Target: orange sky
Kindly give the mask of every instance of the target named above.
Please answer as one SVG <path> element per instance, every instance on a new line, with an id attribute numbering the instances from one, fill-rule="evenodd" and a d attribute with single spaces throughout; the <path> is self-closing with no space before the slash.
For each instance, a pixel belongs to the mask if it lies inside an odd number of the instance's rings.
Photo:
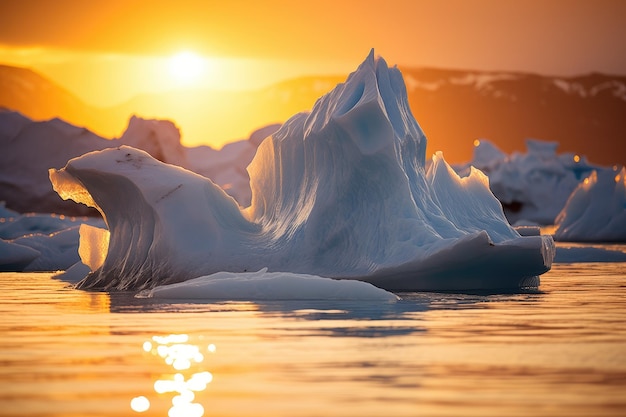
<path id="1" fill-rule="evenodd" d="M 267 0 L 261 1 L 137 0 L 78 1 L 74 0 L 0 1 L 0 62 L 32 67 L 47 75 L 92 104 L 109 105 L 141 92 L 177 88 L 176 81 L 165 74 L 169 56 L 183 50 L 191 50 L 210 59 L 206 74 L 195 82 L 203 88 L 254 88 L 296 75 L 321 73 L 346 74 L 356 67 L 372 47 L 391 64 L 455 68 L 528 71 L 548 74 L 571 75 L 593 71 L 626 74 L 626 0 L 444 0 L 430 1 L 323 0 L 307 1 Z"/>

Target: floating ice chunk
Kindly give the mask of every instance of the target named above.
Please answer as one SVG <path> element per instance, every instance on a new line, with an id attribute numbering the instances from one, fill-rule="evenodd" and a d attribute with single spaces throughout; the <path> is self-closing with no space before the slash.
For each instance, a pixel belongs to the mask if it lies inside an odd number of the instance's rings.
<path id="1" fill-rule="evenodd" d="M 528 150 L 528 154 L 535 156 L 541 159 L 548 160 L 552 160 L 556 154 L 559 143 L 554 141 L 545 141 L 534 139 L 526 139 L 526 145 Z"/>
<path id="2" fill-rule="evenodd" d="M 0 201 L 0 219 L 15 218 L 20 216 L 20 213 L 17 212 L 6 207 L 6 202 L 2 201 Z"/>
<path id="3" fill-rule="evenodd" d="M 19 214 L 14 217 L 5 218 L 0 224 L 0 238 L 5 239 L 15 239 L 30 234 L 48 234 L 60 231 L 79 224 L 76 220 L 62 215 L 29 213 L 24 215 Z"/>
<path id="4" fill-rule="evenodd" d="M 517 225 L 513 228 L 522 236 L 537 236 L 541 235 L 541 230 L 539 226 L 531 225 Z"/>
<path id="5" fill-rule="evenodd" d="M 55 275 L 54 278 L 64 281 L 72 283 L 77 283 L 81 281 L 85 276 L 91 272 L 90 267 L 79 261 L 64 271 L 60 273 Z"/>
<path id="6" fill-rule="evenodd" d="M 7 271 L 49 271 L 64 270 L 80 260 L 78 252 L 79 242 L 78 228 L 81 224 L 97 226 L 104 226 L 102 219 L 90 218 L 76 218 L 53 214 L 40 214 L 36 213 L 20 214 L 8 210 L 2 213 L 10 217 L 0 217 L 0 238 L 17 246 L 12 250 L 4 252 L 0 258 L 0 269 Z M 11 254 L 23 252 L 30 261 L 15 262 Z M 15 252 L 20 247 L 29 247 L 35 251 L 26 252 L 22 250 Z M 36 258 L 31 257 L 36 253 Z"/>
<path id="7" fill-rule="evenodd" d="M 507 155 L 494 144 L 490 141 L 486 139 L 474 140 L 473 158 L 471 164 L 473 166 L 484 171 L 489 171 L 502 163 L 506 160 Z"/>
<path id="8" fill-rule="evenodd" d="M 210 179 L 221 187 L 243 207 L 249 206 L 251 198 L 250 179 L 246 168 L 252 160 L 260 143 L 264 139 L 278 130 L 280 124 L 272 124 L 256 130 L 246 139 L 227 144 L 219 151 L 206 146 L 201 146 L 193 148 L 187 148 L 187 158 L 193 171 Z"/>
<path id="9" fill-rule="evenodd" d="M 99 136 L 82 127 L 72 125 L 60 119 L 54 119 L 47 121 L 33 121 L 16 112 L 4 111 L 0 110 L 0 194 L 0 200 L 5 200 L 12 209 L 22 212 L 53 212 L 78 215 L 94 214 L 93 210 L 87 210 L 83 207 L 60 200 L 51 188 L 47 178 L 47 172 L 50 167 L 60 168 L 71 158 L 93 151 L 125 144 L 144 149 L 158 159 L 170 163 L 187 166 L 186 149 L 181 145 L 179 131 L 172 122 L 163 120 L 146 120 L 133 116 L 122 138 L 109 140 Z"/>
<path id="10" fill-rule="evenodd" d="M 157 287 L 151 290 L 144 290 L 137 297 L 162 298 L 199 299 L 252 300 L 367 300 L 390 301 L 399 300 L 396 295 L 376 287 L 368 283 L 354 280 L 338 280 L 311 275 L 282 272 L 269 272 L 264 268 L 257 272 L 241 273 L 222 272 L 189 280 L 185 282 Z"/>
<path id="11" fill-rule="evenodd" d="M 109 246 L 110 234 L 108 230 L 86 224 L 81 225 L 79 230 L 80 238 L 78 251 L 81 261 L 92 270 L 96 270 L 101 267 L 104 262 Z"/>
<path id="12" fill-rule="evenodd" d="M 583 247 L 579 246 L 571 246 L 569 247 L 559 244 L 557 248 L 556 255 L 554 261 L 556 263 L 576 263 L 599 262 L 626 262 L 626 252 L 618 250 L 601 247 L 587 246 Z"/>
<path id="13" fill-rule="evenodd" d="M 40 252 L 27 246 L 22 245 L 10 242 L 0 239 L 0 271 L 21 271 L 40 255 Z"/>
<path id="14" fill-rule="evenodd" d="M 626 243 L 626 167 L 594 171 L 577 187 L 568 200 L 565 206 L 556 219 L 557 228 L 555 232 L 555 239 L 562 241 L 576 241 L 599 242 L 621 241 Z"/>
<path id="15" fill-rule="evenodd" d="M 75 226 L 49 234 L 32 234 L 13 240 L 14 243 L 33 248 L 39 252 L 39 256 L 23 269 L 25 271 L 52 271 L 65 270 L 80 260 L 78 253 L 78 243 L 79 239 L 78 232 L 79 226 Z"/>
<path id="16" fill-rule="evenodd" d="M 583 178 L 596 168 L 588 163 L 585 157 L 569 153 L 557 154 L 558 143 L 533 139 L 526 139 L 527 152 L 507 155 L 486 139 L 475 140 L 474 156 L 472 162 L 455 168 L 463 175 L 467 175 L 470 165 L 484 171 L 489 177 L 490 187 L 494 194 L 503 204 L 508 219 L 512 224 L 523 220 L 543 224 L 553 224 L 557 215 L 564 206 L 569 196 Z"/>

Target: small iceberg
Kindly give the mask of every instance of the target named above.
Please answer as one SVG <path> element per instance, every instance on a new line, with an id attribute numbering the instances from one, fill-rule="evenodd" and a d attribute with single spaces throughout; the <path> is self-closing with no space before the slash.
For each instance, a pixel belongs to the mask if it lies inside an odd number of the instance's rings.
<path id="1" fill-rule="evenodd" d="M 557 217 L 556 224 L 555 239 L 561 241 L 598 242 L 626 242 L 626 168 L 616 166 L 611 169 L 595 170 L 579 184 L 569 198 L 565 206 Z"/>

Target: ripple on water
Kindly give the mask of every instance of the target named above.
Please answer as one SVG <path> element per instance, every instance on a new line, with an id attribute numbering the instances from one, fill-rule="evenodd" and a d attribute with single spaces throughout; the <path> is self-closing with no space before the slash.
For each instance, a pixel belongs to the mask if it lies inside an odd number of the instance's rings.
<path id="1" fill-rule="evenodd" d="M 0 404 L 5 414 L 25 416 L 143 415 L 166 416 L 175 408 L 191 415 L 343 416 L 484 415 L 621 415 L 626 407 L 626 283 L 623 264 L 559 264 L 542 277 L 540 291 L 511 294 L 456 294 L 422 293 L 402 294 L 403 300 L 393 303 L 298 301 L 270 302 L 171 302 L 135 298 L 130 294 L 93 293 L 76 290 L 44 273 L 0 273 L 0 330 L 3 336 L 0 348 Z M 182 341 L 166 339 L 172 335 L 186 338 Z"/>

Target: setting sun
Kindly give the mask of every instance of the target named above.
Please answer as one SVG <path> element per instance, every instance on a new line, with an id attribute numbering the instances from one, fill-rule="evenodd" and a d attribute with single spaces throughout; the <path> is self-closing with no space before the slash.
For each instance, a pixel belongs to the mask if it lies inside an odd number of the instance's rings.
<path id="1" fill-rule="evenodd" d="M 207 60 L 204 58 L 192 52 L 185 51 L 176 54 L 169 59 L 169 71 L 171 76 L 179 83 L 191 83 L 198 80 L 207 70 Z"/>

